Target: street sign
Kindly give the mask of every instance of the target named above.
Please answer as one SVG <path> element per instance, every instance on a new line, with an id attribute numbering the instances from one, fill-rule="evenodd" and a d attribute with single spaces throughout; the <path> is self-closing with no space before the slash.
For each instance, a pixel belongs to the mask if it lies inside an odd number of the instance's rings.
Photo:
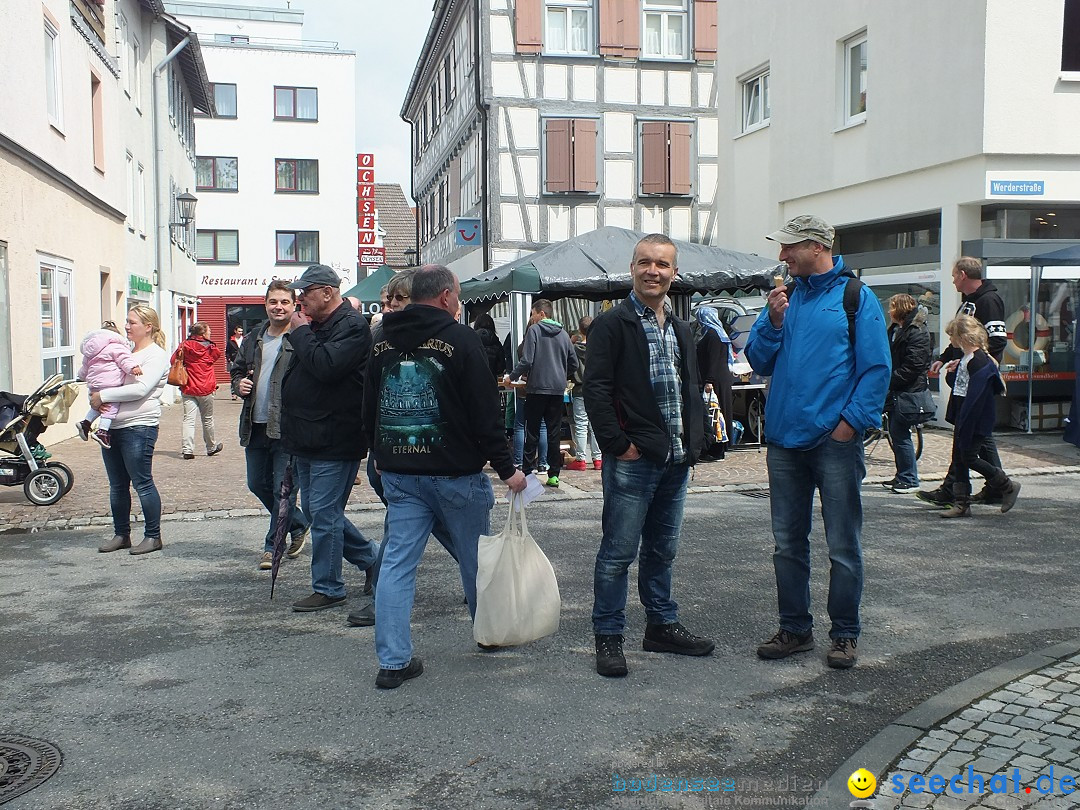
<path id="1" fill-rule="evenodd" d="M 381 247 L 365 247 L 360 249 L 359 254 L 359 260 L 362 267 L 378 267 L 385 264 L 385 248 Z"/>

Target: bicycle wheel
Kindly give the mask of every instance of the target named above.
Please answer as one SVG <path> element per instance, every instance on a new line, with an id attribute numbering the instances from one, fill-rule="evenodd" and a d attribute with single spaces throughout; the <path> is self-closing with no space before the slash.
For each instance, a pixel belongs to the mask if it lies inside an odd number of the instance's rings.
<path id="1" fill-rule="evenodd" d="M 924 444 L 923 428 L 921 424 L 917 424 L 910 427 L 911 438 L 916 460 L 920 459 L 923 452 Z M 886 428 L 884 432 L 890 448 L 893 449 L 893 441 L 891 435 Z"/>

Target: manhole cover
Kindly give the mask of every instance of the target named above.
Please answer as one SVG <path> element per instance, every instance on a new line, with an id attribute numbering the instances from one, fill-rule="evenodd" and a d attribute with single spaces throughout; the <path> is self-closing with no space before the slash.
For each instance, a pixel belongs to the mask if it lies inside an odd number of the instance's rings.
<path id="1" fill-rule="evenodd" d="M 762 499 L 766 499 L 770 497 L 770 493 L 768 489 L 764 490 L 742 491 L 739 494 L 749 498 Z"/>
<path id="2" fill-rule="evenodd" d="M 62 763 L 62 754 L 59 749 L 47 742 L 16 735 L 0 735 L 0 805 L 5 803 L 41 785 L 59 769 Z"/>

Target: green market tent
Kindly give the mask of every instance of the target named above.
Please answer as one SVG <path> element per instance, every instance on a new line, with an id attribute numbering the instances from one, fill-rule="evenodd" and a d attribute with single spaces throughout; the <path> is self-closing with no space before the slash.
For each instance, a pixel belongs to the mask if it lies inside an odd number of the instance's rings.
<path id="1" fill-rule="evenodd" d="M 392 268 L 384 264 L 374 271 L 348 291 L 343 293 L 342 297 L 354 296 L 364 303 L 378 303 L 380 299 L 380 291 L 396 273 Z"/>
<path id="2" fill-rule="evenodd" d="M 595 301 L 625 297 L 632 288 L 629 267 L 635 245 L 645 234 L 640 232 L 607 226 L 566 241 L 547 246 L 527 256 L 463 282 L 460 299 L 465 303 L 502 299 L 512 293 L 540 294 L 548 298 L 576 297 Z M 679 251 L 679 274 L 672 286 L 672 293 L 714 292 L 771 288 L 773 276 L 787 270 L 775 260 L 706 245 L 673 240 Z"/>

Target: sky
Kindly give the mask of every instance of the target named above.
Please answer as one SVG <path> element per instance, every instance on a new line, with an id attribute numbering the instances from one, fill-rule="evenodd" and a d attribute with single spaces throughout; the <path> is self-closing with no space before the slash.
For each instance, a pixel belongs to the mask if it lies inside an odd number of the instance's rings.
<path id="1" fill-rule="evenodd" d="M 303 34 L 305 39 L 336 41 L 340 48 L 356 52 L 356 88 L 357 96 L 356 151 L 375 153 L 376 183 L 399 183 L 410 201 L 410 127 L 398 116 L 429 25 L 435 0 L 291 0 L 291 9 L 305 11 Z M 223 0 L 231 4 L 286 8 L 287 0 Z"/>

